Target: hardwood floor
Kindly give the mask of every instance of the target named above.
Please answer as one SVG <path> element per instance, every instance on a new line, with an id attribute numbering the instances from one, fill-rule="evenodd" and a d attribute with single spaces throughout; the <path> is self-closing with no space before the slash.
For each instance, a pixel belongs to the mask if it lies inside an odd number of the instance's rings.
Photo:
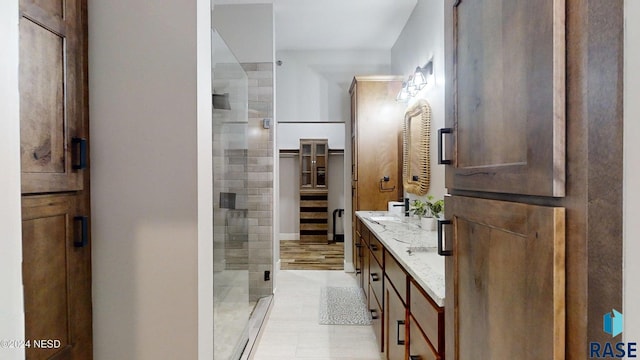
<path id="1" fill-rule="evenodd" d="M 281 270 L 343 270 L 344 266 L 344 243 L 316 244 L 305 244 L 295 240 L 280 240 L 280 248 Z"/>

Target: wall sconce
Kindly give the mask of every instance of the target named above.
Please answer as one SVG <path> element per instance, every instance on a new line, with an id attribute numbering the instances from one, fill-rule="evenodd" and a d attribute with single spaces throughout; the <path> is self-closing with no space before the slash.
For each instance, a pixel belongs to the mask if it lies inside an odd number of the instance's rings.
<path id="1" fill-rule="evenodd" d="M 401 90 L 396 99 L 398 101 L 406 101 L 410 99 L 408 98 L 414 96 L 428 84 L 433 82 L 433 63 L 431 59 L 424 67 L 417 66 L 413 74 L 409 76 L 408 80 L 404 82 Z"/>
<path id="2" fill-rule="evenodd" d="M 409 93 L 407 89 L 407 82 L 403 80 L 402 87 L 396 98 L 396 101 L 402 102 L 404 101 L 408 101 L 409 97 L 410 97 Z"/>

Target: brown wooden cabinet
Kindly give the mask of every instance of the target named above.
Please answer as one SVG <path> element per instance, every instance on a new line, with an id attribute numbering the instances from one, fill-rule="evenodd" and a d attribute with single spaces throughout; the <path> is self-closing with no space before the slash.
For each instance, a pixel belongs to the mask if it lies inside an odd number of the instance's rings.
<path id="1" fill-rule="evenodd" d="M 587 2 L 568 0 L 544 0 L 536 3 L 501 1 L 483 2 L 447 0 L 445 4 L 445 124 L 439 140 L 445 142 L 440 161 L 446 164 L 446 184 L 451 196 L 446 197 L 445 216 L 452 224 L 446 227 L 443 254 L 449 256 L 446 260 L 446 354 L 449 359 L 585 359 L 590 341 L 610 341 L 601 330 L 602 314 L 622 306 L 621 174 L 622 170 L 621 123 L 622 85 L 620 80 L 622 64 L 623 1 L 613 1 L 602 7 Z M 605 288 L 592 284 L 607 284 Z"/>
<path id="2" fill-rule="evenodd" d="M 22 194 L 82 190 L 83 186 L 82 170 L 86 165 L 86 133 L 84 99 L 84 65 L 86 61 L 83 50 L 84 38 L 82 0 L 37 1 L 20 0 L 20 59 L 19 74 L 21 125 L 21 154 Z"/>
<path id="3" fill-rule="evenodd" d="M 304 243 L 326 243 L 329 241 L 328 236 L 328 186 L 327 177 L 328 155 L 328 143 L 327 139 L 301 139 L 299 152 L 300 156 L 300 241 Z"/>
<path id="4" fill-rule="evenodd" d="M 565 303 L 565 209 L 559 208 L 458 196 L 447 197 L 447 207 L 451 208 L 455 250 L 452 263 L 448 263 L 447 272 L 451 295 L 447 292 L 447 303 L 455 312 L 452 326 L 455 330 L 455 358 L 466 359 L 484 358 L 489 359 L 515 358 L 522 359 L 564 359 Z"/>
<path id="5" fill-rule="evenodd" d="M 456 92 L 456 105 L 449 114 L 451 125 L 449 154 L 453 165 L 447 168 L 447 188 L 493 192 L 560 197 L 565 195 L 565 56 L 565 0 L 542 0 L 534 6 L 528 2 L 516 3 L 506 0 L 487 2 L 460 1 L 454 6 L 449 2 L 457 20 L 451 50 L 454 54 L 452 90 Z M 488 14 L 488 18 L 477 14 Z M 516 18 L 522 21 L 511 21 Z"/>
<path id="6" fill-rule="evenodd" d="M 396 291 L 395 287 L 389 283 L 389 286 L 385 286 L 385 298 L 384 302 L 385 324 L 385 359 L 392 360 L 399 360 L 407 358 L 406 344 L 407 330 L 407 309 L 400 296 Z M 386 277 L 384 281 L 390 281 Z"/>
<path id="7" fill-rule="evenodd" d="M 19 92 L 20 96 L 22 215 L 23 273 L 25 318 L 25 340 L 51 340 L 54 348 L 42 348 L 32 345 L 26 352 L 27 359 L 92 359 L 92 351 L 90 206 L 89 190 L 87 44 L 87 0 L 20 0 Z"/>
<path id="8" fill-rule="evenodd" d="M 91 271 L 89 246 L 88 218 L 84 217 L 77 197 L 73 194 L 22 197 L 23 258 L 23 271 L 25 318 L 25 339 L 43 339 L 59 340 L 59 345 L 49 349 L 32 346 L 26 351 L 27 358 L 47 359 L 52 358 L 79 359 L 92 359 L 91 336 Z"/>
<path id="9" fill-rule="evenodd" d="M 350 87 L 351 105 L 351 152 L 352 186 L 352 224 L 356 223 L 355 211 L 362 210 L 386 210 L 389 201 L 396 201 L 403 197 L 402 168 L 402 128 L 406 104 L 397 102 L 396 97 L 402 86 L 402 77 L 394 76 L 355 76 Z M 354 228 L 353 238 L 355 243 L 356 236 Z"/>
<path id="10" fill-rule="evenodd" d="M 399 359 L 434 359 L 441 360 L 445 358 L 444 309 L 435 303 L 408 273 L 401 263 L 396 260 L 383 244 L 369 229 L 362 220 L 357 219 L 356 226 L 362 245 L 362 252 L 366 255 L 360 256 L 362 267 L 363 279 L 365 293 L 368 299 L 367 303 L 374 319 L 372 323 L 377 340 L 384 359 L 394 360 Z"/>
<path id="11" fill-rule="evenodd" d="M 300 139 L 300 191 L 315 190 L 328 190 L 328 140 L 326 139 Z"/>
<path id="12" fill-rule="evenodd" d="M 436 304 L 416 283 L 412 278 L 409 285 L 410 333 L 409 355 L 419 355 L 426 359 L 436 358 L 441 359 L 445 359 L 444 318 L 444 309 Z M 427 345 L 422 345 L 423 341 Z"/>

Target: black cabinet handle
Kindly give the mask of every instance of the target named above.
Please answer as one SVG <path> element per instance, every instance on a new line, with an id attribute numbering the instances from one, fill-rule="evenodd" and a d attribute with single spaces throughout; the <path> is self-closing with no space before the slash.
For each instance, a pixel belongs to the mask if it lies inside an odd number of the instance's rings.
<path id="1" fill-rule="evenodd" d="M 438 142 L 437 146 L 438 150 L 438 164 L 450 165 L 452 163 L 451 160 L 447 160 L 443 159 L 443 151 L 442 144 L 443 146 L 442 138 L 444 134 L 448 134 L 452 133 L 452 128 L 442 128 L 438 130 Z"/>
<path id="2" fill-rule="evenodd" d="M 357 249 L 357 257 L 363 257 L 363 256 L 361 252 L 362 244 L 360 243 L 356 243 L 356 245 L 355 245 Z"/>
<path id="3" fill-rule="evenodd" d="M 78 240 L 74 241 L 74 246 L 77 247 L 83 247 L 87 245 L 88 243 L 88 217 L 86 216 L 75 216 L 73 220 L 80 224 L 80 229 L 79 233 L 80 237 L 79 242 Z"/>
<path id="4" fill-rule="evenodd" d="M 359 274 L 361 274 L 361 270 L 356 268 L 356 275 Z"/>
<path id="5" fill-rule="evenodd" d="M 403 320 L 397 320 L 396 322 L 397 329 L 396 327 L 397 333 L 397 345 L 404 345 L 405 343 L 405 341 L 404 340 L 400 340 L 400 327 L 401 325 L 405 325 L 405 321 Z"/>
<path id="6" fill-rule="evenodd" d="M 84 138 L 73 137 L 72 140 L 72 144 L 78 147 L 78 160 L 79 160 L 78 164 L 72 164 L 72 168 L 76 170 L 87 169 L 87 140 Z"/>
<path id="7" fill-rule="evenodd" d="M 380 249 L 376 246 L 378 245 L 372 244 L 370 246 L 372 251 L 377 251 Z"/>
<path id="8" fill-rule="evenodd" d="M 368 311 L 370 311 L 372 319 L 375 320 L 379 318 L 377 314 L 377 311 L 375 309 L 371 309 Z"/>
<path id="9" fill-rule="evenodd" d="M 417 355 L 410 355 L 409 358 L 411 360 L 421 360 L 421 356 Z"/>
<path id="10" fill-rule="evenodd" d="M 449 250 L 444 250 L 443 241 L 443 226 L 449 224 L 451 224 L 451 220 L 438 220 L 437 226 L 438 240 L 438 254 L 442 256 L 451 256 L 453 251 Z"/>
<path id="11" fill-rule="evenodd" d="M 377 282 L 375 281 L 379 281 L 379 277 L 377 273 L 371 273 L 370 276 L 372 280 L 372 281 Z"/>

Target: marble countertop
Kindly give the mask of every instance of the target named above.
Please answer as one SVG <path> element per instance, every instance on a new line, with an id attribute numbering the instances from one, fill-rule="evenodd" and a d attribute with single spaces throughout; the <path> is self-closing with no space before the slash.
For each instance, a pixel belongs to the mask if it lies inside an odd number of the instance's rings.
<path id="1" fill-rule="evenodd" d="M 443 307 L 445 295 L 444 264 L 444 257 L 437 254 L 437 231 L 427 231 L 421 227 L 419 219 L 410 217 L 398 217 L 392 213 L 381 211 L 357 211 L 356 216 L 361 219 L 376 237 L 382 242 L 385 247 L 413 278 L 438 305 Z"/>

